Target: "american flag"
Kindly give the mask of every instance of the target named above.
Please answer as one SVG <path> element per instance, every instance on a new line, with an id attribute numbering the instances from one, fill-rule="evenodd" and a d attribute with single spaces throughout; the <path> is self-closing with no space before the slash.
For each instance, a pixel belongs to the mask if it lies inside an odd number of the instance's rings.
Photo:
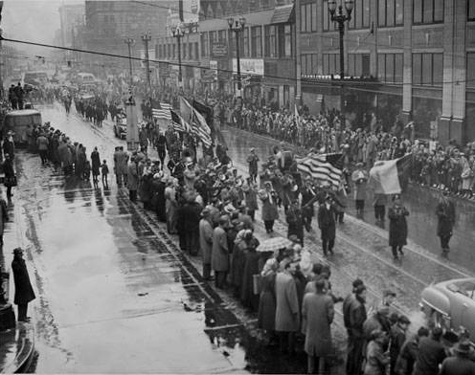
<path id="1" fill-rule="evenodd" d="M 170 111 L 173 108 L 170 104 L 162 102 L 159 103 L 160 108 L 152 108 L 152 114 L 153 118 L 166 120 L 170 120 L 172 119 Z"/>
<path id="2" fill-rule="evenodd" d="M 174 111 L 170 109 L 173 128 L 175 131 L 182 132 L 187 132 L 191 131 L 191 126 L 178 114 Z"/>
<path id="3" fill-rule="evenodd" d="M 191 125 L 191 131 L 198 138 L 202 141 L 203 145 L 209 148 L 212 144 L 211 131 L 203 115 L 190 105 L 190 103 L 184 98 L 180 96 L 180 111 L 183 119 Z"/>
<path id="4" fill-rule="evenodd" d="M 298 166 L 298 170 L 316 180 L 329 182 L 335 189 L 339 189 L 342 176 L 343 164 L 343 156 L 341 153 L 319 154 L 313 153 L 303 158 L 296 158 Z"/>

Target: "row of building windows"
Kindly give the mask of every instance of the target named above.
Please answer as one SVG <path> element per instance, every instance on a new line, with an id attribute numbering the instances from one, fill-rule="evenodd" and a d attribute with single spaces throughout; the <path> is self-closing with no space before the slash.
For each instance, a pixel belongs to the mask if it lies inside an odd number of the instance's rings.
<path id="1" fill-rule="evenodd" d="M 178 49 L 176 43 L 170 43 L 166 44 L 158 44 L 156 48 L 156 53 L 159 59 L 178 59 Z M 196 42 L 192 42 L 188 43 L 181 43 L 181 58 L 184 60 L 199 60 L 200 56 L 199 55 L 199 44 Z"/>
<path id="2" fill-rule="evenodd" d="M 439 53 L 413 53 L 413 66 L 412 70 L 413 76 L 412 84 L 419 85 L 441 86 L 443 82 L 443 54 Z M 399 84 L 403 82 L 403 53 L 394 53 L 392 54 L 378 54 L 377 63 L 378 78 L 381 82 L 390 84 L 395 83 Z M 370 54 L 348 54 L 348 59 L 346 73 L 351 76 L 370 76 Z M 327 75 L 340 73 L 340 65 L 339 54 L 322 54 L 322 69 L 321 74 Z M 302 72 L 303 75 L 319 74 L 316 54 L 305 54 L 301 56 Z M 472 66 L 473 73 L 468 69 L 468 75 L 467 80 L 472 82 L 471 86 L 475 86 L 475 53 L 469 53 L 467 59 L 468 67 Z"/>
<path id="3" fill-rule="evenodd" d="M 413 24 L 425 24 L 440 23 L 444 22 L 444 0 L 414 0 L 413 5 Z M 378 7 L 377 11 L 378 18 L 377 25 L 380 27 L 387 27 L 402 26 L 404 23 L 404 0 L 378 0 Z M 352 17 L 348 24 L 349 29 L 356 29 L 369 28 L 371 23 L 370 18 L 371 13 L 370 6 L 370 0 L 359 0 L 354 3 L 354 8 L 352 13 Z M 313 3 L 309 4 L 302 4 L 300 10 L 301 32 L 313 32 L 317 31 L 317 19 L 316 4 Z M 328 10 L 328 0 L 323 0 L 322 4 L 323 26 L 323 31 L 329 31 L 336 30 L 337 24 L 331 21 L 331 16 Z M 467 0 L 467 10 L 468 20 L 475 20 L 475 1 Z"/>

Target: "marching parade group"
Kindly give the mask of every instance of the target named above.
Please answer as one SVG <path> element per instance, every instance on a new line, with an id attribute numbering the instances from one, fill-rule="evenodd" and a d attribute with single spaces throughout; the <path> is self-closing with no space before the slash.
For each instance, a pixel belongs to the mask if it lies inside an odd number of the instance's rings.
<path id="1" fill-rule="evenodd" d="M 366 307 L 366 285 L 359 278 L 352 283 L 350 293 L 344 298 L 333 294 L 331 286 L 331 270 L 327 263 L 313 262 L 310 251 L 304 246 L 304 233 L 312 231 L 312 220 L 315 216 L 321 235 L 323 256 L 333 255 L 337 223 L 343 223 L 346 204 L 346 189 L 337 189 L 301 175 L 291 148 L 282 142 L 275 146 L 273 153 L 267 160 L 260 160 L 254 149 L 250 149 L 246 161 L 248 165 L 247 176 L 238 169 L 229 156 L 225 145 L 218 144 L 215 149 L 205 149 L 198 158 L 196 138 L 180 133 L 171 125 L 165 130 L 150 126 L 142 128 L 140 149 L 130 153 L 118 145 L 112 157 L 111 169 L 118 187 L 128 189 L 131 202 L 142 201 L 145 209 L 155 212 L 159 221 L 165 223 L 169 234 L 178 236 L 180 249 L 191 256 L 201 256 L 203 279 L 237 298 L 244 308 L 257 315 L 259 328 L 265 332 L 268 346 L 277 345 L 280 353 L 290 356 L 302 349 L 308 356 L 308 373 L 331 373 L 331 359 L 335 354 L 331 330 L 336 304 L 341 303 L 345 326 L 348 334 L 346 368 L 347 374 L 363 375 L 454 375 L 475 373 L 475 354 L 468 341 L 468 333 L 461 330 L 450 348 L 442 338 L 443 331 L 437 326 L 421 327 L 414 336 L 408 334 L 410 319 L 398 313 L 392 304 L 397 295 L 391 290 L 385 291 L 383 301 L 373 308 Z M 344 153 L 345 188 L 354 190 L 358 212 L 363 213 L 368 169 L 377 159 L 402 156 L 410 151 L 423 158 L 428 151 L 426 145 L 411 142 L 406 134 L 385 144 L 387 136 L 382 130 L 354 131 L 340 128 L 338 115 L 334 112 L 314 118 L 304 115 L 300 118 L 289 114 L 268 114 L 266 125 L 251 116 L 245 125 L 234 124 L 247 130 L 281 134 L 278 139 L 292 143 L 294 139 L 308 140 L 314 149 Z M 109 189 L 109 164 L 100 157 L 96 147 L 88 157 L 85 146 L 48 124 L 40 127 L 30 127 L 27 132 L 29 150 L 40 153 L 42 163 L 63 171 L 66 176 L 88 181 L 91 175 L 97 187 L 101 179 L 104 188 Z M 390 221 L 390 244 L 395 258 L 402 255 L 407 236 L 407 212 L 398 196 L 394 196 L 387 216 Z M 459 194 L 464 178 L 455 187 L 454 166 L 463 157 L 455 144 L 448 152 L 451 168 L 421 180 Z M 281 237 L 274 233 L 274 224 L 283 211 L 287 225 L 287 237 Z M 386 197 L 375 197 L 375 214 L 380 221 L 385 219 Z M 299 129 L 296 133 L 275 131 L 304 120 L 308 134 Z M 268 238 L 258 240 L 256 233 L 259 210 Z M 438 207 L 444 216 L 454 207 L 442 201 Z M 159 158 L 153 161 L 149 156 L 149 148 L 156 148 Z M 215 100 L 215 110 L 225 107 L 223 103 Z M 447 250 L 452 228 L 445 235 Z M 419 179 L 427 164 L 421 163 Z M 439 148 L 435 154 L 446 153 Z"/>

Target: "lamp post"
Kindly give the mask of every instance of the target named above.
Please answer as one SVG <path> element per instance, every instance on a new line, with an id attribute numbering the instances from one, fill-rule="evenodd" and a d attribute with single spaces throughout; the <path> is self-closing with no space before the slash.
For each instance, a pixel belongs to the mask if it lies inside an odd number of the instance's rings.
<path id="1" fill-rule="evenodd" d="M 181 89 L 182 85 L 182 73 L 181 52 L 181 39 L 184 35 L 184 31 L 183 27 L 181 23 L 178 23 L 175 27 L 171 27 L 171 31 L 173 36 L 177 39 L 178 54 L 178 63 L 179 67 L 178 78 L 178 85 Z"/>
<path id="2" fill-rule="evenodd" d="M 245 27 L 246 21 L 244 17 L 238 19 L 230 18 L 228 20 L 229 29 L 234 31 L 235 35 L 236 43 L 236 49 L 237 71 L 237 96 L 239 97 L 241 96 L 242 84 L 241 80 L 240 59 L 239 37 L 239 33 L 243 31 Z"/>
<path id="3" fill-rule="evenodd" d="M 340 96 L 341 116 L 343 121 L 342 126 L 345 126 L 344 119 L 344 83 L 343 83 L 345 75 L 344 50 L 344 42 L 345 22 L 349 22 L 351 19 L 351 15 L 354 5 L 354 0 L 344 0 L 346 14 L 343 13 L 343 8 L 341 4 L 338 7 L 338 12 L 337 7 L 336 0 L 328 0 L 328 9 L 330 13 L 332 21 L 338 23 L 339 37 L 340 61 L 340 79 L 341 83 L 340 90 Z"/>
<path id="4" fill-rule="evenodd" d="M 151 40 L 152 39 L 149 31 L 141 36 L 142 41 L 144 42 L 145 52 L 145 59 L 146 73 L 146 77 L 150 93 L 151 93 L 151 89 L 150 72 L 149 55 L 148 44 Z"/>
<path id="5" fill-rule="evenodd" d="M 132 88 L 133 81 L 132 72 L 132 56 L 131 47 L 135 44 L 135 40 L 131 38 L 125 38 L 124 41 L 128 46 L 128 50 L 129 66 L 129 71 L 130 87 Z"/>

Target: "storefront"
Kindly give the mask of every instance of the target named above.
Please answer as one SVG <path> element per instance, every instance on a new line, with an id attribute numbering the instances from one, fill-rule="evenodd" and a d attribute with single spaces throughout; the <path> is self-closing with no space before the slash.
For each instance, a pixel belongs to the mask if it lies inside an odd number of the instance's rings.
<path id="1" fill-rule="evenodd" d="M 412 111 L 412 118 L 414 122 L 414 126 L 415 138 L 424 139 L 430 139 L 432 136 L 437 138 L 436 131 L 438 127 L 438 122 L 442 113 L 442 90 L 419 89 L 415 88 L 413 90 Z"/>

